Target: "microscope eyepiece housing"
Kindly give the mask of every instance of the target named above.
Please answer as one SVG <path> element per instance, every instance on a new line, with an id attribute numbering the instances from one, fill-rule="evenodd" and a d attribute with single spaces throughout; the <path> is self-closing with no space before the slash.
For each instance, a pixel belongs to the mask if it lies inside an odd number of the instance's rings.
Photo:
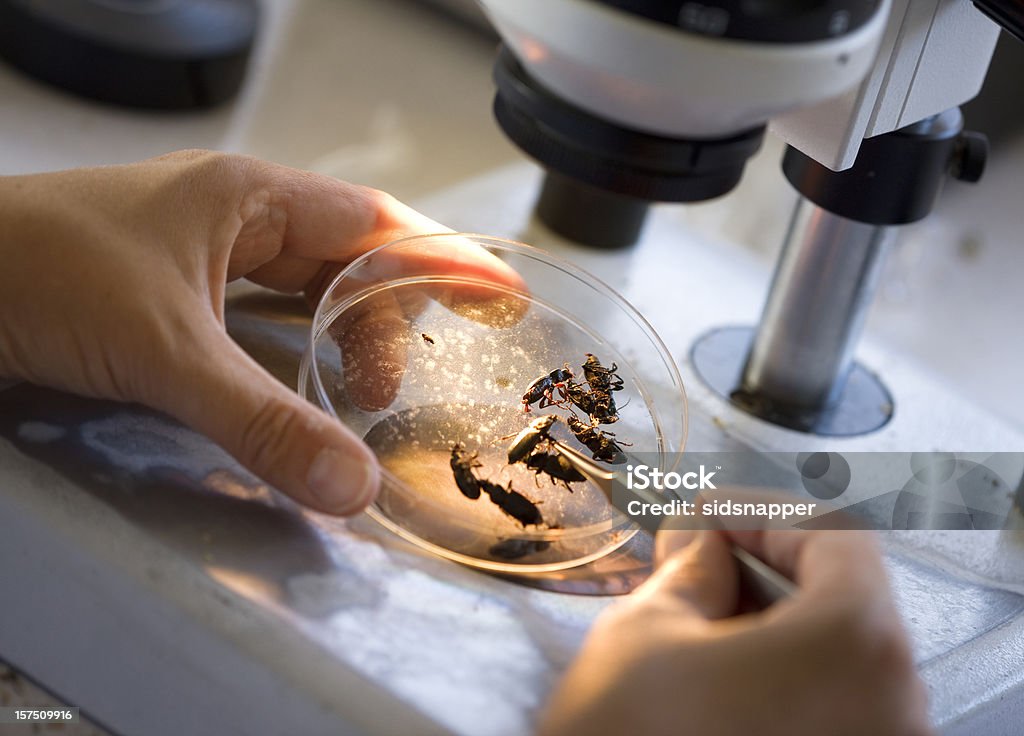
<path id="1" fill-rule="evenodd" d="M 706 2 L 646 2 L 639 0 L 480 0 L 505 44 L 494 69 L 498 89 L 494 113 L 508 137 L 551 172 L 538 205 L 538 215 L 557 232 L 590 245 L 629 245 L 637 238 L 649 201 L 697 202 L 722 195 L 737 186 L 747 160 L 759 149 L 767 121 L 773 116 L 841 94 L 858 83 L 870 67 L 884 24 L 888 0 L 834 1 L 781 0 Z"/>

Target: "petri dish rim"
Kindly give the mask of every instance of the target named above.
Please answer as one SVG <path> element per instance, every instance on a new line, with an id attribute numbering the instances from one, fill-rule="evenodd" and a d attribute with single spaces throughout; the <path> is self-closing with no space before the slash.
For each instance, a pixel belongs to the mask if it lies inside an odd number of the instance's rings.
<path id="1" fill-rule="evenodd" d="M 378 253 L 420 241 L 429 242 L 438 238 L 461 238 L 483 247 L 500 258 L 499 252 L 513 253 L 556 269 L 610 302 L 635 323 L 655 350 L 681 404 L 681 435 L 677 448 L 665 447 L 664 452 L 675 454 L 674 469 L 685 446 L 688 434 L 688 401 L 679 370 L 666 346 L 645 317 L 613 288 L 599 278 L 556 256 L 522 242 L 473 233 L 445 232 L 408 236 L 378 246 L 360 255 L 337 274 L 324 291 L 324 297 L 332 293 L 339 285 Z M 597 534 L 623 531 L 621 538 L 601 547 L 598 551 L 567 562 L 543 563 L 517 563 L 490 561 L 441 546 L 403 527 L 374 504 L 366 512 L 384 527 L 427 550 L 465 564 L 495 571 L 526 570 L 533 572 L 553 571 L 584 564 L 604 556 L 628 541 L 637 528 L 626 518 L 613 516 L 597 523 L 571 529 L 518 531 L 515 538 L 526 540 L 548 541 L 590 537 Z M 328 306 L 322 297 L 315 311 L 308 344 L 300 365 L 299 390 L 308 399 L 307 389 L 311 378 L 317 403 L 335 418 L 341 420 L 328 396 L 316 365 L 316 344 L 327 328 L 330 321 L 359 301 L 401 283 L 437 282 L 481 284 L 493 289 L 524 297 L 567 318 L 571 318 L 558 307 L 529 292 L 466 275 L 436 274 L 419 274 L 413 277 L 398 277 L 376 282 L 347 294 L 345 298 Z M 416 495 L 408 486 L 382 467 L 382 482 L 401 494 Z M 473 532 L 492 532 L 478 524 L 459 520 L 459 525 Z M 573 318 L 573 322 L 590 335 L 594 332 Z M 640 380 L 639 389 L 646 398 L 645 384 Z M 421 503 L 433 505 L 429 499 L 418 498 Z"/>

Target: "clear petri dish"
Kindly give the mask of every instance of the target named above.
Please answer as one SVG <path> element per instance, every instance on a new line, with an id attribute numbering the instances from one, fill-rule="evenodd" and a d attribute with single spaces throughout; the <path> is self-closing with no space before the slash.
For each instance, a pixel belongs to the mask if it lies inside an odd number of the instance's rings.
<path id="1" fill-rule="evenodd" d="M 436 554 L 475 567 L 504 573 L 557 571 L 594 561 L 624 544 L 637 529 L 590 483 L 563 484 L 520 463 L 507 463 L 510 439 L 540 414 L 570 415 L 569 403 L 524 411 L 523 394 L 535 380 L 567 365 L 583 383 L 582 365 L 589 353 L 622 378 L 622 389 L 614 394 L 619 420 L 599 429 L 615 433 L 612 439 L 633 453 L 654 453 L 663 469 L 672 470 L 686 441 L 687 409 L 683 382 L 669 352 L 644 318 L 611 288 L 576 266 L 528 245 L 480 235 L 459 233 L 416 236 L 386 244 L 357 258 L 332 281 L 317 307 L 299 377 L 299 392 L 356 431 L 376 453 L 382 468 L 382 492 L 367 513 L 400 536 Z M 476 456 L 473 475 L 521 494 L 538 509 L 542 523 L 521 523 L 484 493 L 474 500 L 460 492 L 450 464 L 455 445 Z M 563 420 L 553 425 L 552 434 L 566 442 L 577 442 Z"/>

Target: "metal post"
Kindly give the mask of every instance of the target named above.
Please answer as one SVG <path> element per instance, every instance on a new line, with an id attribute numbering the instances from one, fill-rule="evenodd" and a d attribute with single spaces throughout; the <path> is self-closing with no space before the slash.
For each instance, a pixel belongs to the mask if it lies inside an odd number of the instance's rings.
<path id="1" fill-rule="evenodd" d="M 855 346 L 860 336 L 885 255 L 897 229 L 892 226 L 866 224 L 836 215 L 802 198 L 794 211 L 766 305 L 743 371 L 741 387 L 745 393 L 769 401 L 778 408 L 790 407 L 797 412 L 817 411 L 834 406 L 840 397 L 852 365 Z"/>
<path id="2" fill-rule="evenodd" d="M 691 355 L 698 373 L 715 392 L 754 415 L 787 428 L 829 436 L 850 436 L 874 431 L 885 425 L 894 413 L 892 396 L 878 377 L 852 359 L 886 253 L 898 226 L 922 220 L 931 211 L 946 177 L 972 182 L 980 178 L 988 151 L 984 137 L 963 130 L 963 115 L 955 108 L 900 129 L 864 140 L 852 168 L 834 172 L 793 147 L 788 147 L 783 160 L 783 174 L 803 197 L 794 212 L 760 324 L 753 333 L 745 328 L 722 328 L 709 332 L 696 342 Z"/>

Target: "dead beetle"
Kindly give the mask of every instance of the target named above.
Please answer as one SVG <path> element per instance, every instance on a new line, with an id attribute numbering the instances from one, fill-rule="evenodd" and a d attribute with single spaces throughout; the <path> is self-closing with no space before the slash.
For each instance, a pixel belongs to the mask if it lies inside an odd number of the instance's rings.
<path id="1" fill-rule="evenodd" d="M 587 390 L 580 384 L 571 381 L 566 384 L 564 392 L 568 401 L 587 415 L 590 419 L 592 424 L 610 424 L 618 421 L 617 408 L 610 392 L 602 390 Z"/>
<path id="2" fill-rule="evenodd" d="M 592 390 L 599 391 L 615 391 L 622 390 L 624 381 L 616 372 L 618 364 L 612 363 L 611 367 L 604 367 L 593 353 L 586 353 L 586 359 L 582 367 L 586 379 Z"/>
<path id="3" fill-rule="evenodd" d="M 529 425 L 516 435 L 508 450 L 508 464 L 513 464 L 521 461 L 529 456 L 541 441 L 548 439 L 550 429 L 559 418 L 555 415 L 544 415 L 531 421 Z"/>
<path id="4" fill-rule="evenodd" d="M 582 368 L 590 390 L 585 411 L 591 419 L 591 423 L 610 424 L 618 421 L 617 408 L 611 392 L 623 390 L 624 381 L 616 372 L 618 366 L 614 363 L 609 367 L 603 366 L 595 355 L 587 352 L 585 361 Z"/>
<path id="5" fill-rule="evenodd" d="M 611 433 L 605 432 L 592 425 L 588 426 L 574 416 L 569 416 L 565 420 L 576 438 L 592 452 L 593 459 L 616 464 L 624 462 L 625 457 L 620 448 L 611 438 Z"/>
<path id="6" fill-rule="evenodd" d="M 476 499 L 480 497 L 481 493 L 480 481 L 476 478 L 473 472 L 474 468 L 483 466 L 478 460 L 476 452 L 471 453 L 467 451 L 461 443 L 455 443 L 451 449 L 450 466 L 452 470 L 456 484 L 464 496 L 471 499 Z"/>
<path id="7" fill-rule="evenodd" d="M 566 383 L 572 379 L 574 375 L 568 363 L 564 363 L 563 368 L 554 370 L 547 374 L 539 377 L 529 386 L 522 398 L 524 412 L 529 412 L 531 403 L 539 402 L 538 407 L 542 409 L 552 405 L 558 405 L 559 401 L 554 396 L 554 392 L 557 388 L 562 394 L 563 400 L 566 396 L 564 391 Z"/>
<path id="8" fill-rule="evenodd" d="M 587 479 L 578 471 L 567 458 L 558 453 L 539 451 L 531 455 L 526 461 L 526 465 L 538 474 L 545 473 L 550 477 L 552 482 L 561 481 L 568 491 L 573 492 L 568 483 L 582 482 Z"/>
<path id="9" fill-rule="evenodd" d="M 490 554 L 501 559 L 510 560 L 518 559 L 528 555 L 545 551 L 550 547 L 550 542 L 542 540 L 518 539 L 513 538 L 500 541 L 489 548 Z"/>
<path id="10" fill-rule="evenodd" d="M 565 386 L 565 396 L 568 401 L 589 416 L 595 408 L 595 395 L 593 391 L 587 389 L 581 384 L 572 381 L 568 381 Z"/>
<path id="11" fill-rule="evenodd" d="M 531 525 L 541 525 L 544 521 L 537 505 L 511 487 L 507 488 L 489 481 L 483 480 L 479 482 L 479 486 L 504 513 L 518 521 L 522 526 Z"/>

